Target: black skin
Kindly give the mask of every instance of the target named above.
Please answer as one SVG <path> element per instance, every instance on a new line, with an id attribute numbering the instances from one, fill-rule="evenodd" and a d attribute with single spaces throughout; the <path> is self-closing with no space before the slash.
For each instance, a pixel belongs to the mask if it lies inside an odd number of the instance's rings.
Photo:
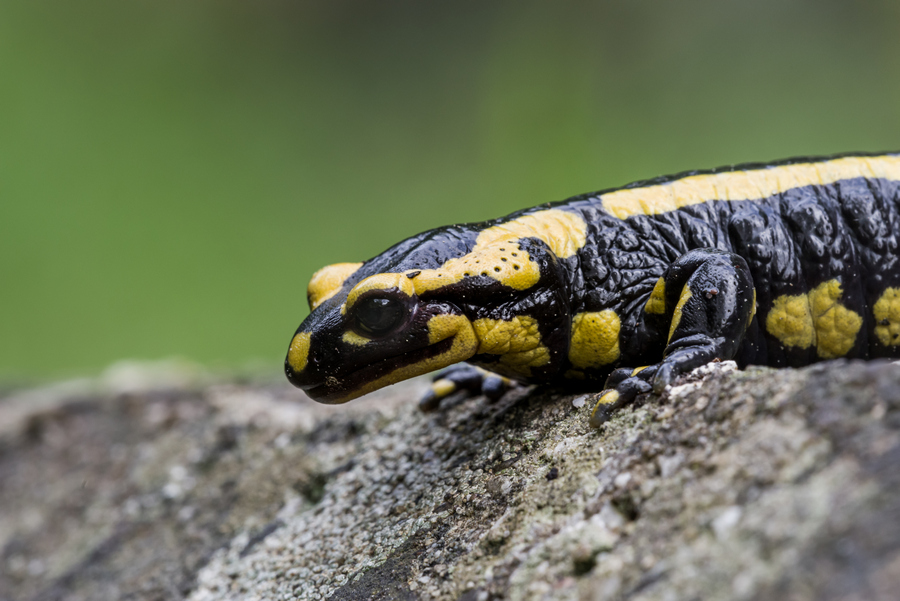
<path id="1" fill-rule="evenodd" d="M 800 187 L 766 198 L 747 201 L 711 201 L 656 215 L 637 215 L 623 220 L 604 212 L 600 198 L 607 190 L 525 210 L 495 221 L 438 228 L 405 240 L 367 262 L 343 284 L 342 292 L 312 313 L 297 331 L 313 332 L 309 369 L 300 376 L 285 366 L 289 380 L 309 390 L 330 376 L 352 388 L 358 363 L 338 341 L 336 309 L 352 286 L 370 275 L 441 267 L 447 260 L 470 252 L 480 231 L 522 215 L 553 208 L 579 214 L 588 225 L 587 243 L 572 257 L 560 259 L 539 239 L 523 239 L 518 241 L 541 266 L 539 283 L 527 291 L 513 291 L 488 278 L 476 276 L 431 292 L 417 300 L 424 307 L 443 305 L 472 319 L 483 317 L 508 319 L 516 315 L 531 315 L 539 321 L 542 339 L 552 352 L 552 362 L 534 371 L 524 382 L 585 389 L 616 388 L 620 399 L 598 413 L 594 426 L 639 394 L 663 388 L 677 376 L 713 360 L 736 360 L 738 365 L 803 366 L 819 359 L 814 348 L 787 347 L 764 329 L 765 319 L 776 297 L 806 293 L 822 283 L 838 278 L 842 286 L 841 304 L 863 317 L 863 324 L 846 358 L 897 357 L 900 347 L 882 345 L 875 335 L 871 307 L 887 288 L 900 286 L 900 182 L 859 177 L 832 184 Z M 621 318 L 620 356 L 613 365 L 583 370 L 585 380 L 567 379 L 571 317 L 579 312 L 613 309 Z M 470 370 L 454 368 L 441 376 L 472 392 L 478 390 L 481 380 Z M 665 311 L 661 314 L 646 313 L 645 305 L 659 277 L 665 279 Z M 686 285 L 693 294 L 683 307 L 680 322 L 669 337 L 672 314 Z M 469 362 L 499 372 L 496 355 L 475 355 Z M 627 186 L 640 188 L 706 172 L 691 172 Z M 750 170 L 762 165 L 741 165 L 715 171 Z M 651 365 L 632 377 L 633 367 Z M 794 159 L 781 164 L 829 159 Z M 489 384 L 494 396 L 498 387 L 496 379 Z M 754 288 L 758 307 L 753 314 Z"/>

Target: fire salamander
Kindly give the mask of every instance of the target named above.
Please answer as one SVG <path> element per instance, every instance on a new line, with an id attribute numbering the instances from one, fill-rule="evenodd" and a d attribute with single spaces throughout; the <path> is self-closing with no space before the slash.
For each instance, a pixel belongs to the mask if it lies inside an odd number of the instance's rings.
<path id="1" fill-rule="evenodd" d="M 900 153 L 860 154 L 736 166 L 659 178 L 520 211 L 494 221 L 437 228 L 406 239 L 366 262 L 330 265 L 313 274 L 307 291 L 311 312 L 293 336 L 285 363 L 287 378 L 321 403 L 341 403 L 396 382 L 464 361 L 521 382 L 601 390 L 589 423 L 595 427 L 642 392 L 661 391 L 674 378 L 710 361 L 735 359 L 739 365 L 799 366 L 834 358 L 900 357 Z M 449 369 L 435 381 L 426 406 L 460 388 L 502 394 L 505 382 L 468 366 Z"/>

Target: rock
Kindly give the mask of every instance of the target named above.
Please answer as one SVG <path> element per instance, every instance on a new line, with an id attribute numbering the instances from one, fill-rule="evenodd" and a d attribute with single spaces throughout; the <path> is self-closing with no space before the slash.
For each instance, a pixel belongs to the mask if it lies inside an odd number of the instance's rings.
<path id="1" fill-rule="evenodd" d="M 644 396 L 597 432 L 586 427 L 594 398 L 519 388 L 492 405 L 483 398 L 449 400 L 435 415 L 418 412 L 415 401 L 425 386 L 420 380 L 397 386 L 343 406 L 320 406 L 280 381 L 224 382 L 182 367 L 174 376 L 158 365 L 143 371 L 132 364 L 95 381 L 4 393 L 0 411 L 0 599 L 68 600 L 139 599 L 442 599 L 471 601 L 505 599 L 894 599 L 900 579 L 900 367 L 886 362 L 832 362 L 801 369 L 736 371 L 727 363 L 701 369 L 658 396 Z"/>

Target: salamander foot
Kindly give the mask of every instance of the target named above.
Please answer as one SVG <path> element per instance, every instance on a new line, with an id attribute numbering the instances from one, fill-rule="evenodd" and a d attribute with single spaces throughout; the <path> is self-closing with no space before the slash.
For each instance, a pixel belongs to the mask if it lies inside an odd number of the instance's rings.
<path id="1" fill-rule="evenodd" d="M 422 411 L 429 412 L 437 409 L 442 399 L 446 398 L 460 390 L 466 391 L 470 397 L 482 394 L 492 401 L 498 400 L 509 390 L 518 384 L 509 379 L 465 363 L 452 366 L 439 372 L 434 378 L 430 389 L 419 402 L 419 407 Z"/>

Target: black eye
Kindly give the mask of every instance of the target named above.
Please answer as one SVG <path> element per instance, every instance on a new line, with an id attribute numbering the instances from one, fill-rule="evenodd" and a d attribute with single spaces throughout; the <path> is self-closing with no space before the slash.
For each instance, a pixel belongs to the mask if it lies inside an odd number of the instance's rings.
<path id="1" fill-rule="evenodd" d="M 403 321 L 406 311 L 404 304 L 397 300 L 386 298 L 370 298 L 361 301 L 357 306 L 354 314 L 356 325 L 362 333 L 379 336 L 388 333 L 399 325 Z"/>

